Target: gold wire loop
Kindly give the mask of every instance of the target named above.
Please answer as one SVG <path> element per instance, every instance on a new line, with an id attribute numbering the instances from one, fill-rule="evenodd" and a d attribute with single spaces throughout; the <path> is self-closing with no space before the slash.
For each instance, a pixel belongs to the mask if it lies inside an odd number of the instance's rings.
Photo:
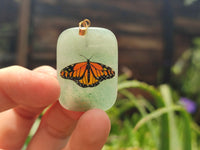
<path id="1" fill-rule="evenodd" d="M 84 35 L 85 35 L 88 28 L 91 24 L 90 20 L 88 19 L 84 19 L 83 21 L 79 22 L 79 35 L 83 36 Z"/>

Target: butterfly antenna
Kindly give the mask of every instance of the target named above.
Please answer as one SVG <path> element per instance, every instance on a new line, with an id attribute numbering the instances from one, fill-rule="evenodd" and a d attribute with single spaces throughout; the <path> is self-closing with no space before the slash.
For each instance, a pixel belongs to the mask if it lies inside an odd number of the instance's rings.
<path id="1" fill-rule="evenodd" d="M 85 58 L 87 60 L 89 59 L 83 55 L 79 55 Z"/>
<path id="2" fill-rule="evenodd" d="M 85 58 L 87 60 L 88 60 L 92 59 L 93 55 L 92 55 L 89 59 L 83 55 L 79 55 Z"/>
<path id="3" fill-rule="evenodd" d="M 92 55 L 89 59 L 89 60 L 93 58 L 92 57 L 95 55 Z"/>

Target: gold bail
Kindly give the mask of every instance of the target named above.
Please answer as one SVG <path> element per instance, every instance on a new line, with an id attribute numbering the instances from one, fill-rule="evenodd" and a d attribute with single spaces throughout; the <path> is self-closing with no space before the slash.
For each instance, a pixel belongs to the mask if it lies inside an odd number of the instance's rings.
<path id="1" fill-rule="evenodd" d="M 83 21 L 79 22 L 79 35 L 83 36 L 84 35 L 86 34 L 88 28 L 91 24 L 90 20 L 88 19 L 84 19 Z"/>

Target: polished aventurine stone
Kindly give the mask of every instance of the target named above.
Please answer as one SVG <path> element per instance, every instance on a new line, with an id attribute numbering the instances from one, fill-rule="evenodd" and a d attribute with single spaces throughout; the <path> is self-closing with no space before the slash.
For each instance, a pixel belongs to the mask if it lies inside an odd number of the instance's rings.
<path id="1" fill-rule="evenodd" d="M 61 33 L 58 39 L 57 48 L 57 66 L 58 78 L 61 88 L 61 93 L 59 101 L 63 107 L 70 110 L 79 111 L 85 111 L 92 108 L 99 108 L 105 110 L 109 109 L 115 102 L 117 95 L 117 89 L 118 67 L 118 48 L 116 38 L 114 34 L 109 30 L 102 28 L 89 27 L 87 33 L 83 36 L 79 36 L 79 28 L 72 28 L 68 29 Z M 90 62 L 96 62 L 111 67 L 115 73 L 115 77 L 101 81 L 97 86 L 91 87 L 86 87 L 84 88 L 77 84 L 75 80 L 71 79 L 65 79 L 61 77 L 60 72 L 63 68 L 68 67 L 67 70 L 74 69 L 72 64 L 83 62 L 87 62 L 87 59 L 90 59 Z M 87 71 L 86 73 L 86 78 L 88 79 Z"/>

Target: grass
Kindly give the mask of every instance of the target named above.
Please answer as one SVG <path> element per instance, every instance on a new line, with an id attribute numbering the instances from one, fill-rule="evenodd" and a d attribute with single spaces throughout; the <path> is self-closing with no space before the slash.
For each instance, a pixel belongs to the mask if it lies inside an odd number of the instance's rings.
<path id="1" fill-rule="evenodd" d="M 199 148 L 198 140 L 200 137 L 199 126 L 195 123 L 193 121 L 189 113 L 185 109 L 182 105 L 176 104 L 176 100 L 174 100 L 172 92 L 168 85 L 161 85 L 157 88 L 154 87 L 145 83 L 134 80 L 130 81 L 125 80 L 126 77 L 120 78 L 118 87 L 121 98 L 118 98 L 117 103 L 109 110 L 107 112 L 111 119 L 112 123 L 112 127 L 110 136 L 107 143 L 102 150 L 198 150 Z M 154 100 L 153 104 L 150 103 L 149 100 L 142 97 L 137 97 L 129 90 L 135 88 L 140 89 L 148 93 L 152 96 Z"/>

